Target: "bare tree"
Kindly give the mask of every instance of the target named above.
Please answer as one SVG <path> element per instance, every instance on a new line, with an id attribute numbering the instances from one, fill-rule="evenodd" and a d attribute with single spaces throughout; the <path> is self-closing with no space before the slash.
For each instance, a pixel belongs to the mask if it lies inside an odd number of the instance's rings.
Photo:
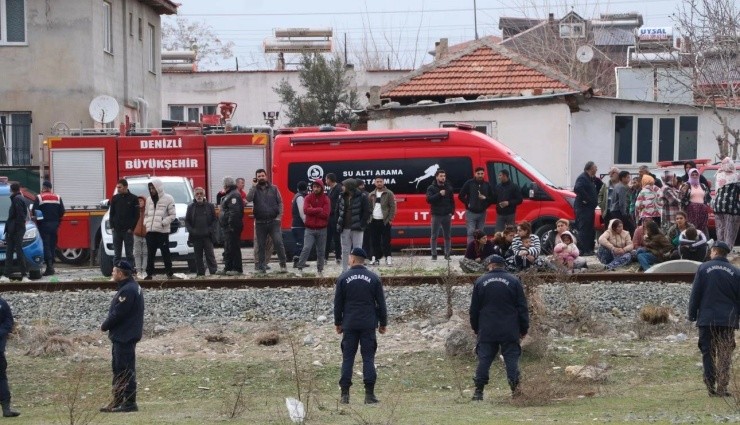
<path id="1" fill-rule="evenodd" d="M 198 63 L 202 66 L 216 65 L 219 59 L 227 59 L 233 57 L 234 42 L 230 41 L 224 42 L 219 39 L 211 26 L 202 22 L 194 22 L 180 16 L 176 16 L 173 20 L 163 20 L 162 27 L 162 46 L 164 50 L 195 50 Z"/>
<path id="2" fill-rule="evenodd" d="M 675 77 L 669 77 L 678 84 L 689 85 L 685 88 L 694 94 L 695 103 L 710 107 L 722 126 L 722 134 L 716 134 L 720 159 L 729 156 L 737 160 L 740 129 L 731 126 L 727 112 L 721 107 L 740 108 L 740 17 L 736 0 L 684 0 L 673 17 L 683 39 L 683 53 L 673 66 L 679 71 Z"/>

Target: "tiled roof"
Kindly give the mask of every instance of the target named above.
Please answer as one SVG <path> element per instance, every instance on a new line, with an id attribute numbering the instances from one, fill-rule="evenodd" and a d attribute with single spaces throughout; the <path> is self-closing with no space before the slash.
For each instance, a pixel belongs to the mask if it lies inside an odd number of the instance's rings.
<path id="1" fill-rule="evenodd" d="M 525 90 L 562 92 L 585 91 L 589 89 L 548 67 L 520 56 L 499 45 L 486 40 L 477 40 L 463 50 L 450 55 L 443 59 L 427 65 L 403 78 L 390 83 L 381 89 L 381 96 L 393 98 L 424 97 L 476 97 L 480 95 L 517 95 Z"/>

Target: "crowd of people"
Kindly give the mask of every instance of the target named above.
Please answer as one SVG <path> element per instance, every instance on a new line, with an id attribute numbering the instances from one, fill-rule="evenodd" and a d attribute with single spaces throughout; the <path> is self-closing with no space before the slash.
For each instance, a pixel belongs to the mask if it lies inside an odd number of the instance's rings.
<path id="1" fill-rule="evenodd" d="M 503 256 L 510 271 L 520 271 L 531 268 L 571 271 L 587 267 L 584 257 L 595 255 L 604 270 L 613 270 L 637 261 L 641 270 L 646 270 L 655 264 L 672 259 L 685 259 L 702 262 L 708 259 L 710 242 L 707 229 L 710 207 L 715 213 L 717 241 L 733 247 L 740 225 L 740 184 L 734 162 L 726 157 L 720 164 L 714 184 L 707 181 L 699 172 L 692 161 L 685 163 L 685 176 L 677 176 L 669 172 L 664 173 L 661 180 L 645 166 L 640 167 L 638 176 L 632 177 L 628 171 L 621 171 L 615 167 L 610 168 L 608 182 L 604 183 L 596 176 L 597 166 L 589 161 L 575 183 L 575 222 L 573 227 L 568 219 L 560 219 L 544 241 L 532 232 L 531 224 L 525 221 L 499 230 L 489 239 L 482 229 L 474 229 L 464 256 L 460 263 L 462 270 L 469 273 L 483 272 L 483 260 L 493 253 Z M 601 208 L 604 231 L 596 238 L 594 232 L 595 206 Z M 715 196 L 711 196 L 710 187 L 715 188 Z"/>

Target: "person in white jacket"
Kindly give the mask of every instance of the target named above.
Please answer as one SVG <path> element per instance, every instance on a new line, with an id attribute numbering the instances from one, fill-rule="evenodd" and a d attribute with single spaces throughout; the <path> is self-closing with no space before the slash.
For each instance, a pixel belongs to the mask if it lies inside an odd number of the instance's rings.
<path id="1" fill-rule="evenodd" d="M 146 201 L 144 220 L 144 224 L 147 230 L 146 237 L 147 247 L 148 251 L 147 256 L 147 261 L 146 276 L 143 280 L 152 280 L 154 273 L 154 258 L 158 249 L 161 251 L 167 277 L 171 278 L 173 277 L 171 257 L 169 247 L 169 237 L 171 224 L 176 218 L 176 211 L 174 198 L 170 195 L 165 193 L 163 185 L 160 179 L 155 178 L 148 184 L 150 195 Z"/>

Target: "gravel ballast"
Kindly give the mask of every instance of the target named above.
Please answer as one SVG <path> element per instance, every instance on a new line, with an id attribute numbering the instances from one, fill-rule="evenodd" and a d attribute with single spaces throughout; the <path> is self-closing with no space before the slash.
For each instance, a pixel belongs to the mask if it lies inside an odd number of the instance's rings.
<path id="1" fill-rule="evenodd" d="M 333 323 L 333 288 L 321 288 L 291 287 L 275 289 L 217 289 L 207 290 L 175 289 L 146 291 L 146 326 L 172 328 L 187 325 L 218 323 L 224 324 L 237 320 L 286 322 L 290 321 L 309 322 L 325 315 L 327 324 Z M 636 284 L 602 283 L 596 282 L 592 284 L 548 284 L 539 287 L 540 295 L 550 313 L 561 311 L 576 303 L 583 309 L 598 315 L 612 313 L 617 310 L 626 317 L 633 317 L 642 306 L 649 304 L 670 306 L 676 315 L 685 315 L 691 284 L 644 283 Z M 78 292 L 24 293 L 6 293 L 2 296 L 10 303 L 17 321 L 23 324 L 48 323 L 72 332 L 97 330 L 106 315 L 113 291 L 87 290 Z M 391 321 L 417 316 L 441 314 L 446 310 L 446 295 L 443 286 L 424 285 L 411 287 L 386 287 L 387 304 Z M 453 305 L 455 311 L 468 311 L 471 286 L 458 286 L 454 288 Z"/>

